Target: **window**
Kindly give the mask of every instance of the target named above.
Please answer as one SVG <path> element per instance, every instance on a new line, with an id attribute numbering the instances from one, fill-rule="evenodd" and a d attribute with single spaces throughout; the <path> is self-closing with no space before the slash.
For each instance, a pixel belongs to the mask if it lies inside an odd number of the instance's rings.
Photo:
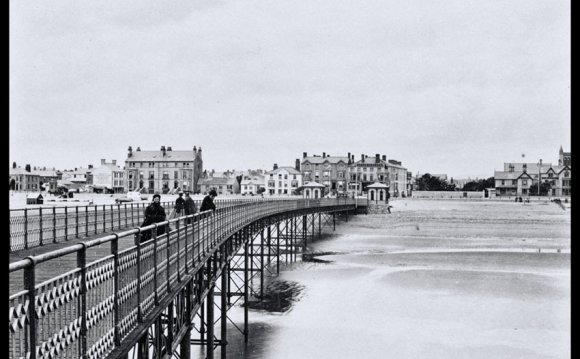
<path id="1" fill-rule="evenodd" d="M 512 185 L 517 185 L 517 180 L 512 180 Z"/>
<path id="2" fill-rule="evenodd" d="M 296 180 L 294 179 L 296 179 L 296 174 L 295 176 L 294 174 L 292 179 Z"/>
<path id="3" fill-rule="evenodd" d="M 373 181 L 373 174 L 370 174 L 369 176 L 369 180 L 372 181 Z"/>
<path id="4" fill-rule="evenodd" d="M 174 171 L 174 179 L 178 179 L 179 178 L 178 175 L 179 172 L 178 171 Z"/>
<path id="5" fill-rule="evenodd" d="M 553 173 L 549 173 L 548 176 L 548 178 L 553 178 Z"/>
<path id="6" fill-rule="evenodd" d="M 169 178 L 168 172 L 167 171 L 163 171 L 162 178 L 164 180 L 168 180 Z"/>
<path id="7" fill-rule="evenodd" d="M 527 185 L 527 180 L 523 180 L 522 183 L 523 185 Z"/>
<path id="8" fill-rule="evenodd" d="M 501 180 L 501 184 L 504 185 L 505 185 L 505 180 Z"/>
<path id="9" fill-rule="evenodd" d="M 154 171 L 149 171 L 149 179 L 154 179 Z"/>

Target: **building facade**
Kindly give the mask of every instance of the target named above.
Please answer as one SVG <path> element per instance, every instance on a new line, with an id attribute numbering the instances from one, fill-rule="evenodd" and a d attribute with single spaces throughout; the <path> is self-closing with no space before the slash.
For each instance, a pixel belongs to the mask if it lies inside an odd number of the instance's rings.
<path id="1" fill-rule="evenodd" d="M 266 193 L 270 195 L 293 195 L 296 190 L 302 185 L 302 174 L 296 168 L 290 167 L 278 167 L 275 163 L 273 170 L 265 173 L 264 178 Z"/>
<path id="2" fill-rule="evenodd" d="M 367 186 L 377 182 L 384 184 L 389 187 L 390 197 L 408 196 L 409 184 L 407 170 L 398 160 L 387 160 L 386 155 L 376 154 L 374 158 L 362 154 L 360 160 L 356 161 L 355 156 L 349 153 L 344 157 L 327 156 L 324 152 L 322 156 L 308 156 L 304 152 L 300 169 L 305 184 L 312 181 L 325 185 L 326 192 L 333 194 L 344 194 L 348 192 L 352 193 L 356 192 L 360 194 L 366 191 Z"/>
<path id="3" fill-rule="evenodd" d="M 40 184 L 41 180 L 39 175 L 35 172 L 24 169 L 18 167 L 16 168 L 11 168 L 9 172 L 10 182 L 10 187 L 17 191 L 40 191 Z"/>
<path id="4" fill-rule="evenodd" d="M 530 193 L 530 187 L 540 182 L 550 184 L 548 196 L 565 197 L 571 195 L 571 153 L 563 151 L 561 146 L 559 154 L 558 166 L 551 163 L 542 163 L 541 159 L 538 163 L 504 163 L 503 171 L 494 171 L 495 187 L 496 196 L 519 196 L 534 195 L 537 193 Z"/>
<path id="5" fill-rule="evenodd" d="M 124 183 L 126 191 L 139 191 L 147 193 L 167 193 L 172 190 L 179 189 L 186 191 L 196 192 L 198 185 L 198 181 L 202 174 L 203 170 L 202 149 L 194 146 L 192 151 L 173 151 L 171 147 L 161 146 L 160 151 L 141 151 L 139 147 L 134 151 L 129 145 L 127 159 L 125 160 Z"/>
<path id="6" fill-rule="evenodd" d="M 241 195 L 254 195 L 258 194 L 259 188 L 265 188 L 264 179 L 264 175 L 243 175 L 241 182 Z"/>
<path id="7" fill-rule="evenodd" d="M 94 168 L 91 172 L 93 189 L 97 192 L 104 192 L 123 193 L 125 190 L 125 186 L 124 179 L 125 171 L 116 164 L 116 159 L 109 163 L 107 163 L 105 159 L 101 159 L 101 163 L 99 167 Z"/>
<path id="8" fill-rule="evenodd" d="M 346 193 L 347 189 L 347 185 L 349 169 L 349 157 L 335 156 L 330 156 L 323 152 L 322 156 L 308 156 L 304 151 L 302 160 L 300 164 L 300 171 L 302 175 L 302 179 L 305 184 L 308 182 L 316 182 L 322 184 L 326 187 L 326 192 Z"/>

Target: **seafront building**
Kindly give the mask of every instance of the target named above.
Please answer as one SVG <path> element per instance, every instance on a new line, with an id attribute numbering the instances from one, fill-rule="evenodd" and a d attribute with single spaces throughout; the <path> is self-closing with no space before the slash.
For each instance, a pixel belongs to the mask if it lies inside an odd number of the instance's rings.
<path id="1" fill-rule="evenodd" d="M 504 163 L 504 167 L 503 171 L 495 171 L 494 174 L 496 196 L 524 196 L 534 194 L 530 192 L 530 187 L 540 182 L 550 184 L 549 196 L 571 196 L 571 152 L 564 152 L 560 146 L 558 164 L 554 165 L 551 163 L 542 163 L 541 160 L 537 163 Z"/>
<path id="2" fill-rule="evenodd" d="M 206 194 L 212 189 L 216 190 L 219 195 L 223 195 L 227 194 L 231 195 L 240 193 L 240 186 L 238 182 L 236 176 L 241 175 L 233 171 L 220 172 L 218 173 L 213 170 L 210 172 L 204 171 L 203 175 L 198 181 L 197 192 L 204 194 Z"/>
<path id="3" fill-rule="evenodd" d="M 129 145 L 127 158 L 125 161 L 125 191 L 140 191 L 146 193 L 166 193 L 179 189 L 194 192 L 198 187 L 198 182 L 202 175 L 203 170 L 202 149 L 194 146 L 192 151 L 187 151 L 183 150 L 175 151 L 170 147 L 161 146 L 160 150 L 156 151 L 148 150 L 142 152 L 139 146 L 135 151 Z"/>
<path id="4" fill-rule="evenodd" d="M 123 193 L 125 190 L 124 175 L 125 177 L 125 170 L 116 164 L 116 160 L 113 160 L 107 163 L 105 159 L 101 159 L 101 163 L 99 167 L 91 169 L 90 173 L 92 184 L 88 185 L 95 192 L 104 192 Z"/>
<path id="5" fill-rule="evenodd" d="M 305 184 L 311 181 L 322 184 L 326 187 L 326 192 L 339 194 L 352 193 L 356 191 L 360 193 L 366 191 L 367 186 L 377 182 L 388 186 L 390 197 L 409 196 L 409 177 L 408 172 L 401 162 L 393 159 L 387 160 L 386 155 L 376 154 L 374 158 L 361 154 L 360 160 L 356 161 L 354 156 L 350 152 L 345 156 L 330 156 L 323 152 L 322 156 L 309 156 L 304 151 L 300 169 Z"/>
<path id="6" fill-rule="evenodd" d="M 272 195 L 290 195 L 295 194 L 295 190 L 302 186 L 302 175 L 298 169 L 291 167 L 279 167 L 274 163 L 273 170 L 265 173 L 264 178 L 266 193 Z"/>

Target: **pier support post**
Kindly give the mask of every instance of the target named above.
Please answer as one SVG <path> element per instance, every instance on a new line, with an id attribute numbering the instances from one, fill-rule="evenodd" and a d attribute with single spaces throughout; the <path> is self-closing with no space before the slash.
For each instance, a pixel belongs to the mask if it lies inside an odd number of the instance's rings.
<path id="1" fill-rule="evenodd" d="M 214 296 L 215 282 L 211 281 L 209 285 L 209 291 L 207 297 L 207 340 L 206 344 L 207 356 L 208 359 L 214 359 Z"/>

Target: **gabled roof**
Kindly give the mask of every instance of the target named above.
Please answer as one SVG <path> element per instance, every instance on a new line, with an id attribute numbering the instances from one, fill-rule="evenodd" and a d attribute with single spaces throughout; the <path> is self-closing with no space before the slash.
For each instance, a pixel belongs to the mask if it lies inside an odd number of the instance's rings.
<path id="1" fill-rule="evenodd" d="M 523 172 L 519 172 L 499 171 L 494 171 L 494 179 L 497 180 L 517 180 Z"/>
<path id="2" fill-rule="evenodd" d="M 127 157 L 125 162 L 140 161 L 163 162 L 183 162 L 194 161 L 196 155 L 191 151 L 166 151 L 166 156 L 163 156 L 163 152 L 159 150 L 157 151 L 133 151 L 131 157 Z"/>
<path id="3" fill-rule="evenodd" d="M 265 173 L 268 174 L 276 174 L 282 171 L 283 170 L 287 171 L 289 174 L 296 175 L 300 175 L 301 173 L 294 168 L 292 167 L 280 167 L 275 170 L 272 170 Z"/>
<path id="4" fill-rule="evenodd" d="M 306 163 L 307 162 L 311 164 L 322 164 L 326 162 L 330 164 L 338 164 L 339 162 L 343 162 L 344 164 L 348 164 L 348 157 L 346 156 L 334 156 L 318 157 L 308 156 L 304 158 L 303 157 L 302 163 Z"/>
<path id="5" fill-rule="evenodd" d="M 559 174 L 565 170 L 571 171 L 571 168 L 570 167 L 566 165 L 567 166 L 563 166 L 557 173 Z"/>
<path id="6" fill-rule="evenodd" d="M 212 177 L 208 178 L 203 178 L 199 180 L 198 184 L 203 185 L 222 185 L 227 184 L 225 185 L 233 184 L 236 182 L 236 178 L 218 177 Z"/>

